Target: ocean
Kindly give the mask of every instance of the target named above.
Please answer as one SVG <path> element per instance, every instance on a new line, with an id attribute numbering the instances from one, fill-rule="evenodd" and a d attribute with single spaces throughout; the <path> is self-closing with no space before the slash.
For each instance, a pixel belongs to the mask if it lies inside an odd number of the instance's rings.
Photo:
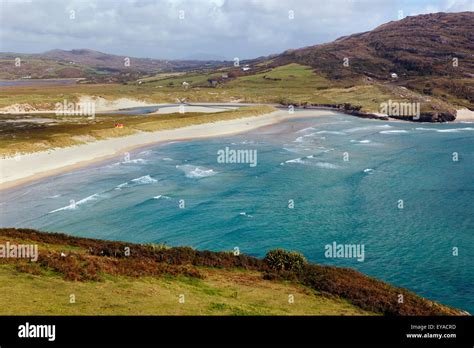
<path id="1" fill-rule="evenodd" d="M 28 227 L 78 236 L 143 243 L 165 243 L 170 246 L 187 245 L 198 249 L 233 250 L 237 247 L 243 253 L 261 257 L 272 248 L 283 248 L 300 252 L 315 263 L 350 267 L 398 286 L 407 288 L 423 296 L 474 313 L 474 124 L 422 124 L 368 120 L 338 114 L 314 118 L 294 119 L 239 135 L 194 141 L 174 142 L 150 146 L 98 164 L 45 179 L 3 192 L 0 199 L 0 226 L 5 227 Z M 327 247 L 334 244 L 363 246 L 364 258 L 346 257 L 327 257 Z M 240 161 L 228 159 L 218 161 L 218 152 L 226 149 L 240 151 Z M 230 162 L 244 162 L 250 153 L 255 154 L 255 164 Z"/>

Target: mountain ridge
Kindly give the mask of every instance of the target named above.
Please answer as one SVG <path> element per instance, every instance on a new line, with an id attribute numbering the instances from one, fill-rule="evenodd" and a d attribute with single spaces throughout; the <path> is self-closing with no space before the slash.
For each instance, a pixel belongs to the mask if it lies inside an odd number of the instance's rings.
<path id="1" fill-rule="evenodd" d="M 462 12 L 460 13 L 439 13 L 406 17 L 402 20 L 385 23 L 372 30 L 341 37 L 331 42 L 285 51 L 276 57 L 284 62 L 289 58 L 298 63 L 306 63 L 325 72 L 329 72 L 329 76 L 335 76 L 333 72 L 324 67 L 316 58 L 326 60 L 322 63 L 342 65 L 344 58 L 349 58 L 348 70 L 358 73 L 364 73 L 361 69 L 367 66 L 360 64 L 366 59 L 374 59 L 379 58 L 384 60 L 385 66 L 374 65 L 368 72 L 379 73 L 376 77 L 383 79 L 389 79 L 388 75 L 380 73 L 380 71 L 387 72 L 390 68 L 400 70 L 400 77 L 405 73 L 412 74 L 420 71 L 415 68 L 428 68 L 430 64 L 415 65 L 411 66 L 403 63 L 412 61 L 416 56 L 435 59 L 432 65 L 440 64 L 440 57 L 445 58 L 449 56 L 463 59 L 466 64 L 460 64 L 459 69 L 452 72 L 461 73 L 468 71 L 474 74 L 474 12 Z M 444 70 L 431 69 L 423 73 L 446 73 Z M 430 52 L 422 49 L 427 46 L 431 49 L 436 48 L 436 51 Z M 408 55 L 403 61 L 399 55 L 402 53 Z M 368 60 L 372 63 L 376 62 Z"/>
<path id="2" fill-rule="evenodd" d="M 109 54 L 88 49 L 78 49 L 67 51 L 55 49 L 38 55 L 26 55 L 20 70 L 12 64 L 15 54 L 0 54 L 0 78 L 39 78 L 80 77 L 86 79 L 80 83 L 96 84 L 100 83 L 143 84 L 141 88 L 152 86 L 155 80 L 157 88 L 181 86 L 185 82 L 192 84 L 188 92 L 198 93 L 196 88 L 218 88 L 230 89 L 239 85 L 243 88 L 254 88 L 259 84 L 269 89 L 261 92 L 271 94 L 286 81 L 292 88 L 292 92 L 285 88 L 285 95 L 262 99 L 283 104 L 307 106 L 351 104 L 347 108 L 367 110 L 367 105 L 371 103 L 370 112 L 377 112 L 378 106 L 389 99 L 420 104 L 424 115 L 420 120 L 442 122 L 454 120 L 458 109 L 474 110 L 474 12 L 446 13 L 441 12 L 407 17 L 401 20 L 385 23 L 372 30 L 341 37 L 331 42 L 287 50 L 282 53 L 240 61 L 241 66 L 234 66 L 234 62 L 162 60 L 130 57 L 130 66 L 124 64 L 127 57 Z M 326 81 L 318 80 L 318 86 L 308 84 L 303 75 L 296 77 L 290 74 L 282 80 L 280 68 L 292 64 L 309 67 L 318 76 Z M 351 87 L 357 87 L 353 94 L 363 93 L 366 106 L 362 105 L 359 97 L 349 99 L 347 93 Z M 183 76 L 176 81 L 169 79 L 169 73 Z M 242 91 L 238 90 L 233 99 L 242 100 Z M 342 88 L 338 95 L 336 88 Z"/>

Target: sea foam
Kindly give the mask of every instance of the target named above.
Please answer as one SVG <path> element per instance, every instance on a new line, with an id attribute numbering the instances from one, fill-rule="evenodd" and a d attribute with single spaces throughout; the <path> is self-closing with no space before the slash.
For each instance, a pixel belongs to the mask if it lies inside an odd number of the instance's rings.
<path id="1" fill-rule="evenodd" d="M 383 129 L 388 129 L 393 127 L 387 124 L 383 124 L 385 125 L 377 125 L 360 127 L 356 127 L 343 130 L 344 132 L 351 133 L 361 131 L 377 131 Z"/>
<path id="2" fill-rule="evenodd" d="M 401 134 L 408 133 L 408 131 L 404 130 L 389 130 L 385 131 L 381 131 L 378 133 L 383 134 Z"/>
<path id="3" fill-rule="evenodd" d="M 156 195 L 158 196 L 155 196 L 152 198 L 157 200 L 160 199 L 170 199 L 170 197 L 165 195 Z"/>
<path id="4" fill-rule="evenodd" d="M 474 129 L 473 127 L 456 128 L 442 129 L 429 128 L 417 127 L 419 128 L 415 128 L 415 130 L 430 131 L 432 131 L 440 133 L 458 133 L 464 131 L 473 131 Z"/>
<path id="5" fill-rule="evenodd" d="M 59 211 L 68 210 L 73 210 L 77 208 L 79 206 L 91 201 L 94 201 L 100 198 L 100 194 L 96 193 L 96 194 L 91 195 L 76 202 L 72 203 L 71 204 L 54 210 L 49 212 L 50 213 L 54 213 Z"/>
<path id="6" fill-rule="evenodd" d="M 319 131 L 315 133 L 318 134 L 324 134 L 341 135 L 346 135 L 346 133 L 345 132 L 337 131 Z"/>
<path id="7" fill-rule="evenodd" d="M 338 169 L 341 168 L 337 165 L 327 162 L 317 162 L 315 165 L 321 168 L 330 169 Z"/>
<path id="8" fill-rule="evenodd" d="M 195 166 L 187 164 L 185 165 L 176 165 L 176 168 L 184 172 L 185 176 L 189 178 L 202 178 L 212 176 L 218 173 L 213 170 L 214 169 L 209 169 L 202 167 Z"/>
<path id="9" fill-rule="evenodd" d="M 150 176 L 151 175 L 146 175 L 131 180 L 127 182 L 120 184 L 115 187 L 115 190 L 120 190 L 123 188 L 131 187 L 141 185 L 145 185 L 155 183 L 158 181 Z"/>
<path id="10" fill-rule="evenodd" d="M 291 163 L 304 164 L 305 163 L 302 158 L 296 158 L 294 159 L 288 160 L 283 163 L 286 163 L 288 164 Z"/>

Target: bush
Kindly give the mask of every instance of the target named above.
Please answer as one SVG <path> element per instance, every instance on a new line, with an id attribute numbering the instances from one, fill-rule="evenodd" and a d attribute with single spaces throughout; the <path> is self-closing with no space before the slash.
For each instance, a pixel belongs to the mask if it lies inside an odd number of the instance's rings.
<path id="1" fill-rule="evenodd" d="M 284 96 L 280 96 L 276 98 L 275 102 L 281 105 L 285 105 L 283 106 L 290 105 L 294 105 L 288 97 Z"/>
<path id="2" fill-rule="evenodd" d="M 306 258 L 301 254 L 297 252 L 289 252 L 282 249 L 275 249 L 268 252 L 265 257 L 264 260 L 270 269 L 278 271 L 301 271 L 307 263 Z"/>

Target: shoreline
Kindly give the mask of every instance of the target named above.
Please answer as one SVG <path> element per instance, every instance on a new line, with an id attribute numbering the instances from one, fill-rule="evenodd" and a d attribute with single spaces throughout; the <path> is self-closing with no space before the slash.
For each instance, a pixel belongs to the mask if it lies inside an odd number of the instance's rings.
<path id="1" fill-rule="evenodd" d="M 0 191 L 17 187 L 25 184 L 104 161 L 133 150 L 148 146 L 171 141 L 186 141 L 238 134 L 278 123 L 292 118 L 311 117 L 319 117 L 334 114 L 334 111 L 326 110 L 295 110 L 295 114 L 290 114 L 286 111 L 279 110 L 268 114 L 221 121 L 154 132 L 142 132 L 123 137 L 112 138 L 64 148 L 26 154 L 18 157 L 0 158 Z"/>

